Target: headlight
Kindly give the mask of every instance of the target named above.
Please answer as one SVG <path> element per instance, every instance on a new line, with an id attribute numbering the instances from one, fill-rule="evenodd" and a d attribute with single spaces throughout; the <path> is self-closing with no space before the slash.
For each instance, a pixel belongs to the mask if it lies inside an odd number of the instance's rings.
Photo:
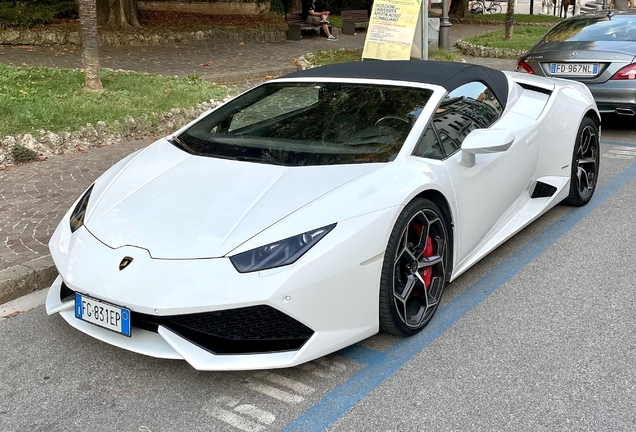
<path id="1" fill-rule="evenodd" d="M 301 234 L 245 252 L 229 257 L 232 263 L 238 272 L 243 273 L 265 270 L 292 264 L 301 257 L 336 226 L 336 223 L 331 225 L 320 228 Z"/>
<path id="2" fill-rule="evenodd" d="M 84 222 L 84 219 L 88 203 L 93 187 L 92 185 L 85 193 L 77 204 L 70 218 L 70 226 L 71 232 L 74 232 L 82 226 Z"/>

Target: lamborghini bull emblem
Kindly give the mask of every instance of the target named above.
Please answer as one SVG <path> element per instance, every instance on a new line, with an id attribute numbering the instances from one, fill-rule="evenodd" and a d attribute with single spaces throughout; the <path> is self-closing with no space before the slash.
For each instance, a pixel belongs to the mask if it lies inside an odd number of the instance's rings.
<path id="1" fill-rule="evenodd" d="M 119 265 L 119 270 L 121 271 L 123 270 L 130 265 L 133 260 L 133 258 L 128 256 L 125 256 L 121 261 Z"/>

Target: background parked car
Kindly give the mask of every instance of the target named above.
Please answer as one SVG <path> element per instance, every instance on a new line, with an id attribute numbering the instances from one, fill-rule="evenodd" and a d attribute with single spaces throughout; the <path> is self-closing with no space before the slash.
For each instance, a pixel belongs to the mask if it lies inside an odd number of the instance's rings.
<path id="1" fill-rule="evenodd" d="M 636 115 L 636 9 L 622 11 L 601 11 L 593 14 L 581 15 L 569 18 L 556 25 L 532 48 L 518 61 L 517 71 L 530 73 L 542 76 L 572 79 L 586 84 L 592 92 L 601 113 L 612 113 L 631 116 Z"/>

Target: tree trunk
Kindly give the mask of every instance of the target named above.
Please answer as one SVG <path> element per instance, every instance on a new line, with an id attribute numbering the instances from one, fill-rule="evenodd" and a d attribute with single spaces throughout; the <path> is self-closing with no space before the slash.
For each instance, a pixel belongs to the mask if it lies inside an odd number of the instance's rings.
<path id="1" fill-rule="evenodd" d="M 297 13 L 302 12 L 302 4 L 301 0 L 285 0 L 283 1 L 285 8 L 285 12 L 288 13 Z"/>
<path id="2" fill-rule="evenodd" d="M 79 14 L 81 26 L 81 35 L 83 50 L 83 66 L 85 73 L 85 90 L 93 92 L 102 92 L 103 89 L 100 77 L 99 50 L 99 46 L 97 28 L 96 0 L 80 0 L 79 5 Z"/>
<path id="3" fill-rule="evenodd" d="M 449 11 L 449 15 L 460 17 L 464 17 L 468 16 L 468 10 L 469 0 L 453 0 L 450 7 Z"/>
<path id="4" fill-rule="evenodd" d="M 505 21 L 505 40 L 510 40 L 513 34 L 514 14 L 515 0 L 508 0 L 508 4 L 507 9 Z"/>
<path id="5" fill-rule="evenodd" d="M 141 27 L 138 20 L 138 11 L 137 0 L 97 0 L 98 4 L 98 24 L 114 28 L 118 28 Z"/>

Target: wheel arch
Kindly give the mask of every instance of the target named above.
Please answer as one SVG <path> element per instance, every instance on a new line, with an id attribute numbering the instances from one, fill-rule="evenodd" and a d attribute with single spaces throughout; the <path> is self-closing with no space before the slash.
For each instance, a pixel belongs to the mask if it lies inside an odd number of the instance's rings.
<path id="1" fill-rule="evenodd" d="M 415 196 L 414 199 L 419 198 L 424 198 L 429 200 L 435 204 L 441 211 L 444 218 L 444 221 L 448 230 L 449 240 L 450 238 L 449 244 L 451 249 L 449 254 L 451 262 L 447 269 L 447 278 L 450 279 L 454 265 L 455 238 L 453 216 L 451 207 L 446 197 L 440 192 L 434 189 L 427 189 Z"/>
<path id="2" fill-rule="evenodd" d="M 584 114 L 583 118 L 587 117 L 593 120 L 596 124 L 596 126 L 600 128 L 601 124 L 601 119 L 599 115 L 595 110 L 591 109 L 590 109 Z"/>

